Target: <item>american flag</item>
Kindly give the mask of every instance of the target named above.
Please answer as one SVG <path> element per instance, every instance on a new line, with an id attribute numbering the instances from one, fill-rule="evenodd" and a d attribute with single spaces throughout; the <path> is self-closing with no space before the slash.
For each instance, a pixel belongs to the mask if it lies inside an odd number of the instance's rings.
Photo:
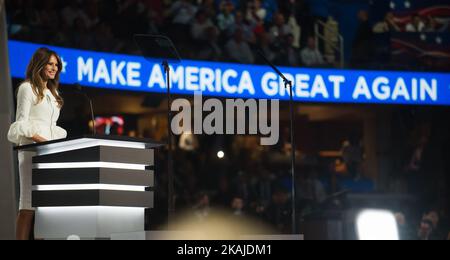
<path id="1" fill-rule="evenodd" d="M 393 59 L 399 63 L 408 63 L 412 59 L 420 63 L 431 65 L 435 69 L 448 71 L 450 68 L 450 35 L 441 33 L 394 33 L 391 38 Z"/>
<path id="2" fill-rule="evenodd" d="M 392 11 L 397 13 L 398 12 L 416 12 L 420 10 L 426 9 L 430 7 L 441 6 L 445 6 L 450 7 L 450 4 L 448 0 L 387 0 L 388 3 L 389 1 L 389 6 Z M 376 1 L 378 0 L 373 0 Z"/>
<path id="3" fill-rule="evenodd" d="M 449 27 L 450 19 L 450 0 L 380 0 L 372 0 L 372 4 L 377 5 L 384 5 L 382 6 L 388 9 L 384 9 L 393 12 L 397 25 L 404 29 L 405 25 L 411 22 L 413 16 L 417 15 L 422 18 L 423 21 L 427 21 L 431 17 L 437 22 L 435 30 L 440 32 L 447 31 Z"/>
<path id="4" fill-rule="evenodd" d="M 439 21 L 443 21 L 450 20 L 450 0 L 370 0 L 371 10 L 372 14 L 379 18 L 383 19 L 385 12 L 390 12 L 394 13 L 397 22 L 400 26 L 405 25 L 411 21 L 411 16 L 418 15 L 424 19 L 431 17 L 437 18 Z"/>

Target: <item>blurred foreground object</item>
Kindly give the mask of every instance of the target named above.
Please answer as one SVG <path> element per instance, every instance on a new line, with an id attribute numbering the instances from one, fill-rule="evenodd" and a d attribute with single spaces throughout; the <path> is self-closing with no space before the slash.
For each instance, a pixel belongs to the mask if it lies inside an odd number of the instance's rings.
<path id="1" fill-rule="evenodd" d="M 357 225 L 357 229 L 358 235 L 359 240 L 399 240 L 399 234 L 396 219 L 393 213 L 388 211 L 380 210 L 366 210 L 361 212 L 358 216 L 356 221 Z"/>

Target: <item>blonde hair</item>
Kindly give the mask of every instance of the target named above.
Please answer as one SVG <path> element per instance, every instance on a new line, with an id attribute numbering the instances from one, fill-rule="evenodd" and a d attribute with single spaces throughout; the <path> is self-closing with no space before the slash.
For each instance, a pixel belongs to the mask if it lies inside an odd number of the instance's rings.
<path id="1" fill-rule="evenodd" d="M 57 53 L 47 48 L 39 48 L 34 54 L 27 68 L 25 81 L 30 83 L 34 92 L 38 98 L 38 104 L 42 101 L 44 97 L 44 92 L 46 87 L 44 82 L 47 81 L 47 87 L 55 98 L 60 108 L 64 105 L 63 98 L 58 94 L 60 74 L 62 70 L 62 63 L 60 58 Z M 58 62 L 58 70 L 56 74 L 55 79 L 46 79 L 44 68 L 48 64 L 52 56 L 56 58 Z"/>

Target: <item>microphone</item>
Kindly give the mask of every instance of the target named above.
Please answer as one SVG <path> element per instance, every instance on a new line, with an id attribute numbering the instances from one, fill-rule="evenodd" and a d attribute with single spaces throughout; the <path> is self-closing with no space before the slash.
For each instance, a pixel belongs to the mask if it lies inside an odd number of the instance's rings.
<path id="1" fill-rule="evenodd" d="M 93 125 L 93 132 L 92 130 L 94 137 L 96 134 L 96 125 L 94 113 L 93 104 L 92 99 L 84 92 L 83 87 L 78 83 L 76 83 L 74 84 L 75 88 L 76 92 L 77 92 L 84 96 L 89 103 L 90 107 L 91 121 L 92 119 Z"/>

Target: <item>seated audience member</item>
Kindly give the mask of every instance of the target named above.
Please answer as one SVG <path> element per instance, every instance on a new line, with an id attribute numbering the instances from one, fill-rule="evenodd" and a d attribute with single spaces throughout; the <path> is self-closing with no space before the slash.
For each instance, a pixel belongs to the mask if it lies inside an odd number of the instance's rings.
<path id="1" fill-rule="evenodd" d="M 290 35 L 287 35 L 284 44 L 285 44 L 284 48 L 281 49 L 279 54 L 278 57 L 278 63 L 287 66 L 291 66 L 295 67 L 300 65 L 300 51 L 296 48 L 294 46 L 294 37 L 291 33 Z"/>
<path id="2" fill-rule="evenodd" d="M 290 27 L 286 22 L 286 20 L 283 14 L 281 13 L 276 13 L 274 16 L 274 26 L 271 27 L 269 32 L 270 38 L 272 43 L 283 40 L 285 36 L 286 36 L 293 33 Z"/>
<path id="3" fill-rule="evenodd" d="M 193 20 L 197 11 L 197 8 L 193 5 L 191 4 L 189 0 L 181 0 L 174 2 L 168 11 L 167 16 L 173 17 L 172 18 L 172 23 L 175 24 L 187 25 L 188 24 Z"/>
<path id="4" fill-rule="evenodd" d="M 218 27 L 221 32 L 225 32 L 227 33 L 231 31 L 235 22 L 235 15 L 233 14 L 234 8 L 232 2 L 228 1 L 224 1 L 222 4 L 220 13 L 217 17 L 217 23 Z"/>
<path id="5" fill-rule="evenodd" d="M 273 51 L 270 45 L 270 42 L 268 34 L 264 32 L 263 32 L 259 35 L 258 40 L 258 45 L 260 49 L 266 58 L 271 62 L 275 62 L 275 60 L 277 57 L 276 53 Z M 264 60 L 260 60 L 262 59 L 258 56 L 258 63 L 264 63 Z"/>
<path id="6" fill-rule="evenodd" d="M 262 5 L 261 0 L 256 0 L 252 1 L 249 1 L 248 3 L 246 19 L 249 21 L 253 24 L 257 24 L 265 21 L 267 14 L 267 12 Z"/>
<path id="7" fill-rule="evenodd" d="M 319 50 L 318 50 L 316 46 L 316 42 L 314 37 L 309 37 L 308 39 L 308 43 L 307 47 L 302 50 L 301 53 L 301 57 L 303 64 L 307 65 L 308 66 L 321 66 L 325 64 L 323 57 Z"/>
<path id="8" fill-rule="evenodd" d="M 439 32 L 439 25 L 434 17 L 430 16 L 428 16 L 426 22 L 425 28 L 424 31 L 427 32 Z"/>
<path id="9" fill-rule="evenodd" d="M 202 10 L 200 10 L 196 15 L 195 21 L 192 25 L 191 30 L 191 36 L 194 41 L 198 42 L 202 42 L 207 40 L 207 30 L 210 28 L 215 28 L 214 24 L 211 21 L 206 15 L 206 13 Z"/>
<path id="10" fill-rule="evenodd" d="M 244 41 L 243 34 L 242 30 L 238 29 L 237 31 L 236 29 L 234 36 L 226 45 L 226 50 L 228 55 L 233 61 L 241 63 L 250 64 L 254 63 L 254 57 L 252 52 L 247 42 Z"/>
<path id="11" fill-rule="evenodd" d="M 412 21 L 406 25 L 406 31 L 409 32 L 423 32 L 425 29 L 425 24 L 419 15 L 415 15 L 412 17 Z"/>
<path id="12" fill-rule="evenodd" d="M 376 33 L 382 33 L 395 32 L 399 32 L 401 31 L 400 27 L 396 24 L 395 19 L 395 18 L 392 12 L 388 12 L 385 17 L 384 20 L 376 24 L 375 25 L 373 28 L 373 32 Z"/>

